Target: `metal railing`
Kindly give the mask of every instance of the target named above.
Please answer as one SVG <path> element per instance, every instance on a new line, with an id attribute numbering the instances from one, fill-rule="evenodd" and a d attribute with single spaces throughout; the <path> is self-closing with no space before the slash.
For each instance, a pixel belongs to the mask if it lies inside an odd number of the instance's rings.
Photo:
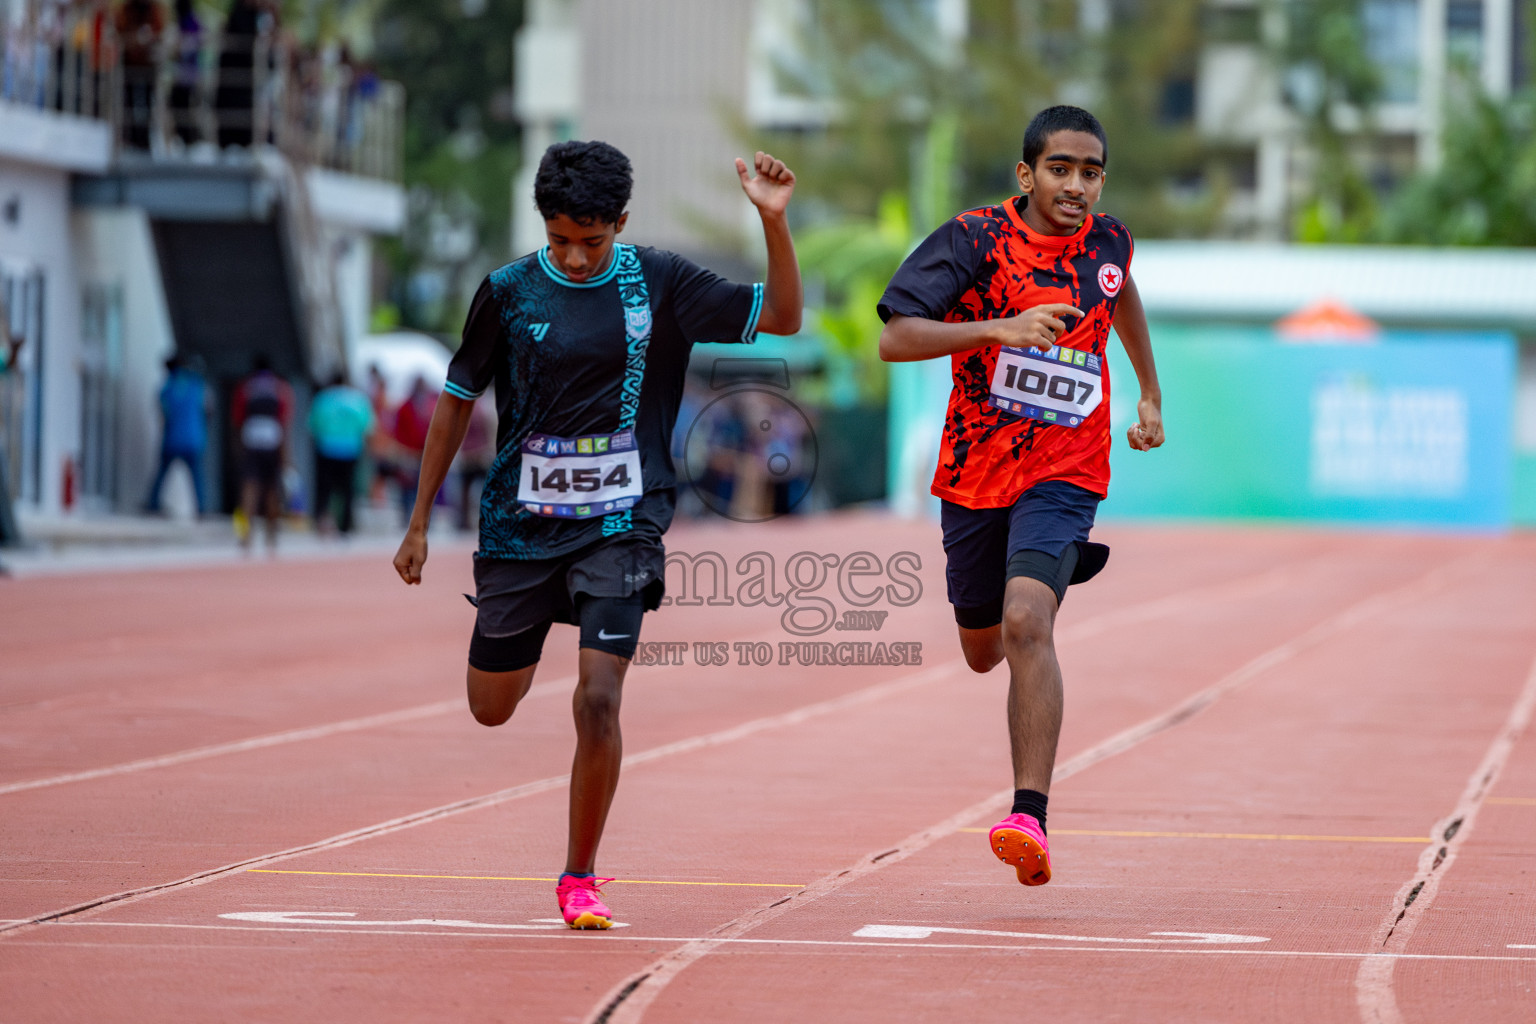
<path id="1" fill-rule="evenodd" d="M 405 100 L 404 88 L 346 60 L 339 47 L 313 48 L 299 45 L 269 25 L 254 35 L 229 35 L 213 30 L 188 39 L 170 25 L 149 45 L 150 61 L 133 61 L 104 10 L 64 17 L 49 5 L 39 15 L 14 25 L 0 24 L 0 99 L 40 109 L 101 120 L 111 124 L 118 154 L 138 152 L 158 160 L 209 160 L 228 150 L 272 145 L 298 163 L 394 181 L 400 180 Z"/>
<path id="2" fill-rule="evenodd" d="M 37 16 L 15 24 L 0 24 L 0 99 L 38 109 L 103 120 L 116 124 L 123 92 L 114 30 L 104 14 L 63 16 L 57 7 L 49 6 Z"/>

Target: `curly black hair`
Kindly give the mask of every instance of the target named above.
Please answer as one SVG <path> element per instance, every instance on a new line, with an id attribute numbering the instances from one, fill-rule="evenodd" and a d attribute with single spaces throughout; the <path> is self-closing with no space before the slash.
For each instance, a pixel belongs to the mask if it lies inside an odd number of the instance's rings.
<path id="1" fill-rule="evenodd" d="M 1061 105 L 1042 109 L 1030 122 L 1023 138 L 1022 161 L 1032 169 L 1040 157 L 1050 136 L 1059 131 L 1075 131 L 1093 135 L 1102 143 L 1104 161 L 1107 167 L 1108 150 L 1106 134 L 1098 119 L 1088 111 L 1076 106 Z"/>
<path id="2" fill-rule="evenodd" d="M 546 221 L 563 214 L 582 224 L 597 222 L 616 223 L 625 210 L 632 192 L 632 169 L 629 159 L 615 147 L 600 141 L 572 141 L 550 145 L 540 161 L 534 184 L 534 201 L 541 215 Z"/>

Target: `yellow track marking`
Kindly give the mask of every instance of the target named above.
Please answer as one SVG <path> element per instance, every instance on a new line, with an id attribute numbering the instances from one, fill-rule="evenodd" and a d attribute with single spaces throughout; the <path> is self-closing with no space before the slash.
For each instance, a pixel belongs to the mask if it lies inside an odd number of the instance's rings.
<path id="1" fill-rule="evenodd" d="M 486 876 L 360 872 L 263 869 L 249 869 L 246 873 L 323 876 L 466 880 L 522 881 L 527 882 L 558 882 L 557 877 Z M 750 883 L 615 879 L 620 884 L 640 884 L 741 887 L 804 888 L 804 884 L 776 883 Z"/>
<path id="2" fill-rule="evenodd" d="M 1425 844 L 1431 841 L 1430 837 L 1298 835 L 1283 834 L 1230 833 L 1194 832 L 1057 829 L 1051 834 L 1060 835 L 1142 838 L 1185 838 L 1247 840 L 1340 842 Z M 990 828 L 961 828 L 959 832 L 978 833 L 988 833 Z"/>
<path id="3" fill-rule="evenodd" d="M 1484 803 L 1523 806 L 1536 806 L 1536 798 L 1518 797 L 1488 797 Z"/>

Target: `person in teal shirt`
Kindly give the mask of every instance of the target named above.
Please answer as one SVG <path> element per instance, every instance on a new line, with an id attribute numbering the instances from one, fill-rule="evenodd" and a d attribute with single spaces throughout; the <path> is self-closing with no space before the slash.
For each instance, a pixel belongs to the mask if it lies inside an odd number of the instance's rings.
<path id="1" fill-rule="evenodd" d="M 353 508 L 357 463 L 376 424 L 372 406 L 366 394 L 347 383 L 345 375 L 338 371 L 312 401 L 308 424 L 315 451 L 316 496 L 314 514 L 317 530 L 323 530 L 330 517 L 333 498 L 340 507 L 334 521 L 340 533 L 347 536 L 354 529 Z"/>

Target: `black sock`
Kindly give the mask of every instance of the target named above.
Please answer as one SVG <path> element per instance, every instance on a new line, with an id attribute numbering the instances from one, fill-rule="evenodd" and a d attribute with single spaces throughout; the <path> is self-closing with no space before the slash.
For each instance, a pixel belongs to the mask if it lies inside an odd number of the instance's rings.
<path id="1" fill-rule="evenodd" d="M 1011 813 L 1024 813 L 1035 817 L 1041 826 L 1042 832 L 1046 831 L 1046 819 L 1048 795 L 1029 789 L 1016 789 Z"/>

